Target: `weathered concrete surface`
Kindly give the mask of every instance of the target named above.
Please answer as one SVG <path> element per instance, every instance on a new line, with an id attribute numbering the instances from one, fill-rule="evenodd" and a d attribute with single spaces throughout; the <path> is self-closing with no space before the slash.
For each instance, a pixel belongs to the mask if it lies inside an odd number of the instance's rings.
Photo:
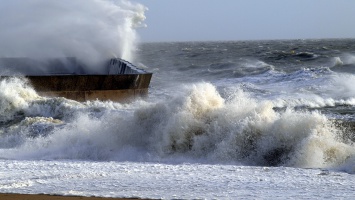
<path id="1" fill-rule="evenodd" d="M 108 100 L 120 102 L 128 102 L 135 98 L 143 97 L 147 96 L 152 73 L 147 73 L 143 74 L 131 74 L 109 75 L 68 75 L 34 76 L 26 76 L 29 82 L 38 93 L 43 96 L 54 97 L 63 97 L 79 101 L 96 100 Z M 10 76 L 1 76 L 0 79 L 8 78 Z"/>
<path id="2" fill-rule="evenodd" d="M 138 89 L 116 90 L 101 90 L 79 91 L 56 91 L 38 92 L 39 95 L 49 97 L 64 97 L 68 99 L 72 99 L 78 101 L 96 100 L 100 100 L 104 101 L 109 100 L 123 103 L 132 101 L 133 99 L 142 97 L 143 98 L 147 96 L 148 92 L 148 88 L 144 88 L 146 89 Z"/>
<path id="3" fill-rule="evenodd" d="M 37 91 L 45 92 L 46 91 L 76 91 L 99 90 L 114 90 L 129 89 L 148 88 L 152 74 L 148 73 L 146 74 L 137 74 L 103 75 L 62 75 L 40 76 L 26 76 Z"/>
<path id="4" fill-rule="evenodd" d="M 39 94 L 45 96 L 58 96 L 80 101 L 93 100 L 108 100 L 124 102 L 133 98 L 142 97 L 147 95 L 152 73 L 148 73 L 144 70 L 138 68 L 129 62 L 118 58 L 114 58 L 109 61 L 107 67 L 103 67 L 103 71 L 99 73 L 95 73 L 83 70 L 88 68 L 83 66 L 74 57 L 62 58 L 51 58 L 43 60 L 39 60 L 28 58 L 0 58 L 0 70 L 3 74 L 0 78 L 12 77 L 22 73 L 30 82 L 30 83 Z"/>
<path id="5" fill-rule="evenodd" d="M 148 88 L 152 75 L 150 72 L 145 74 L 103 75 L 68 75 L 46 76 L 27 76 L 31 84 L 40 95 L 53 97 L 54 96 L 63 97 L 79 101 L 94 100 L 108 100 L 122 102 L 126 102 L 138 97 L 145 97 L 148 93 Z"/>

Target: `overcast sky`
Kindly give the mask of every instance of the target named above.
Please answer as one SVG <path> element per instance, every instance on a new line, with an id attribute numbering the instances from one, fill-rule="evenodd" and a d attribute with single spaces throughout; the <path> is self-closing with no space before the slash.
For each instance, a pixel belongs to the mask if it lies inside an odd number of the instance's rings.
<path id="1" fill-rule="evenodd" d="M 297 39 L 320 38 L 355 38 L 355 0 L 132 0 L 144 5 L 149 9 L 146 13 L 146 20 L 147 28 L 139 29 L 139 34 L 143 42 L 160 41 L 209 41 L 232 40 L 250 40 L 273 39 Z"/>

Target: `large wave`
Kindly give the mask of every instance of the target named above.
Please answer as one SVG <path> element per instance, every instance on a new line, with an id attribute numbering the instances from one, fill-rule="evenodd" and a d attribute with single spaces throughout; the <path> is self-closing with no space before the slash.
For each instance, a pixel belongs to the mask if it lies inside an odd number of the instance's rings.
<path id="1" fill-rule="evenodd" d="M 266 166 L 321 167 L 329 167 L 350 166 L 354 159 L 355 149 L 353 142 L 346 134 L 344 128 L 317 111 L 296 111 L 292 109 L 277 111 L 272 101 L 255 99 L 245 92 L 238 89 L 228 98 L 223 98 L 213 85 L 209 83 L 190 84 L 174 96 L 164 100 L 151 102 L 147 101 L 137 101 L 131 104 L 122 105 L 118 103 L 97 101 L 81 103 L 60 98 L 24 98 L 26 103 L 13 105 L 13 109 L 22 114 L 14 114 L 12 119 L 2 120 L 0 150 L 3 159 L 62 159 L 138 161 L 229 163 Z"/>

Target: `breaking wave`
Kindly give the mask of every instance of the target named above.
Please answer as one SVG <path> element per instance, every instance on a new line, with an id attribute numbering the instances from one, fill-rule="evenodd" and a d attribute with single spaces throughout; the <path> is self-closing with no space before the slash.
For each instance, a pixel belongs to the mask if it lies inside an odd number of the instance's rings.
<path id="1" fill-rule="evenodd" d="M 180 92 L 166 100 L 150 102 L 146 101 L 137 101 L 131 104 L 124 104 L 97 101 L 80 103 L 62 98 L 40 98 L 33 93 L 31 88 L 26 89 L 31 95 L 13 97 L 22 101 L 18 106 L 8 107 L 6 112 L 21 113 L 17 115 L 10 115 L 7 119 L 3 119 L 0 135 L 0 152 L 3 159 L 65 159 L 135 161 L 189 162 L 230 163 L 266 166 L 323 167 L 341 167 L 351 171 L 350 167 L 354 162 L 355 148 L 351 137 L 344 127 L 336 123 L 317 111 L 296 111 L 292 109 L 276 110 L 274 102 L 265 100 L 259 100 L 252 97 L 246 92 L 238 89 L 227 98 L 221 96 L 216 87 L 209 83 L 199 83 L 185 86 Z M 1 101 L 1 109 L 8 103 Z"/>
<path id="2" fill-rule="evenodd" d="M 235 85 L 237 85 L 256 99 L 268 99 L 273 102 L 275 107 L 304 108 L 317 108 L 341 106 L 355 106 L 355 91 L 353 86 L 355 82 L 355 77 L 353 74 L 345 73 L 337 73 L 326 67 L 320 68 L 306 68 L 289 73 L 286 73 L 275 70 L 271 70 L 258 75 L 231 79 L 225 79 L 216 83 L 219 86 L 226 88 L 233 93 L 235 89 Z"/>
<path id="3" fill-rule="evenodd" d="M 343 55 L 336 57 L 333 58 L 332 62 L 333 62 L 332 66 L 333 66 L 331 69 L 337 72 L 354 74 L 355 60 L 355 56 L 351 54 L 343 54 Z"/>

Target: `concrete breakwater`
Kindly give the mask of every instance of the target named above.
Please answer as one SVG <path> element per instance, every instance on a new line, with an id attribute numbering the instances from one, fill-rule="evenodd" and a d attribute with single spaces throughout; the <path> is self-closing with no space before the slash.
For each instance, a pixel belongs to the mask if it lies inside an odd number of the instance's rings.
<path id="1" fill-rule="evenodd" d="M 80 74 L 69 73 L 65 71 L 61 73 L 57 73 L 34 75 L 35 73 L 31 69 L 31 75 L 23 75 L 28 79 L 30 83 L 39 94 L 43 96 L 56 97 L 63 97 L 79 101 L 96 100 L 108 100 L 122 102 L 126 102 L 138 97 L 144 97 L 148 94 L 148 90 L 152 74 L 136 67 L 132 64 L 126 61 L 119 59 L 111 59 L 105 73 L 99 74 L 87 74 L 83 72 Z M 1 76 L 1 78 L 11 77 L 16 75 L 9 75 Z M 66 68 L 58 66 L 56 68 L 64 69 Z M 29 71 L 29 66 L 24 70 Z M 80 66 L 81 70 L 84 67 Z M 8 65 L 10 69 L 11 64 Z M 16 61 L 14 58 L 12 61 Z"/>
<path id="2" fill-rule="evenodd" d="M 58 96 L 79 101 L 94 100 L 98 99 L 101 100 L 109 100 L 123 102 L 131 100 L 132 98 L 145 97 L 148 93 L 148 88 L 152 75 L 150 72 L 145 74 L 133 74 L 111 75 L 63 75 L 41 76 L 28 76 L 28 78 L 35 89 L 40 95 L 47 96 Z"/>

